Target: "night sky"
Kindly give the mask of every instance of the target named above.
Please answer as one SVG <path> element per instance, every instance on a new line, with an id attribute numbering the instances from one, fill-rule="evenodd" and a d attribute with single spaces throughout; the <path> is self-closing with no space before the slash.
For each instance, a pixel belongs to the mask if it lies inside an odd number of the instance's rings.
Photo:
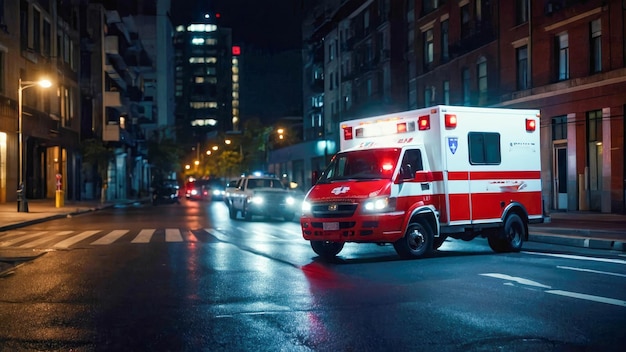
<path id="1" fill-rule="evenodd" d="M 242 46 L 241 89 L 241 116 L 243 121 L 249 118 L 258 117 L 269 123 L 281 117 L 298 115 L 302 115 L 301 72 L 301 12 L 301 0 L 265 0 L 261 1 L 239 0 L 193 1 L 172 1 L 172 15 L 176 24 L 193 20 L 207 11 L 221 14 L 219 25 L 232 28 L 233 44 Z"/>

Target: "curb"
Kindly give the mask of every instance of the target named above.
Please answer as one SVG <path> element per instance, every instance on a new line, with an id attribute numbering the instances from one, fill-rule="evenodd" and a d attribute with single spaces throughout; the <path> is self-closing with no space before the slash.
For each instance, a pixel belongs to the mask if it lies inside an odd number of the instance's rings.
<path id="1" fill-rule="evenodd" d="M 610 250 L 626 252 L 626 243 L 609 239 L 574 236 L 567 236 L 560 234 L 557 234 L 536 232 L 528 235 L 528 241 L 576 247 L 605 250 Z M 590 235 L 591 231 L 582 231 L 587 233 L 586 234 Z"/>

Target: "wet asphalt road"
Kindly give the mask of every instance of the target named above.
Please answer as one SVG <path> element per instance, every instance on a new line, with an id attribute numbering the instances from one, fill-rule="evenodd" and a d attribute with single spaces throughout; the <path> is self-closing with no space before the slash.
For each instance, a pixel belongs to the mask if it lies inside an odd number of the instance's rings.
<path id="1" fill-rule="evenodd" d="M 113 209 L 40 224 L 0 235 L 0 249 L 44 254 L 25 263 L 0 280 L 0 351 L 60 350 L 65 351 L 494 351 L 621 351 L 626 337 L 626 258 L 617 253 L 527 243 L 522 254 L 493 254 L 484 240 L 447 241 L 435 257 L 410 261 L 398 260 L 392 246 L 347 244 L 337 261 L 330 263 L 320 261 L 301 237 L 297 222 L 255 218 L 252 222 L 230 220 L 224 203 L 183 202 L 179 205 L 142 206 Z"/>

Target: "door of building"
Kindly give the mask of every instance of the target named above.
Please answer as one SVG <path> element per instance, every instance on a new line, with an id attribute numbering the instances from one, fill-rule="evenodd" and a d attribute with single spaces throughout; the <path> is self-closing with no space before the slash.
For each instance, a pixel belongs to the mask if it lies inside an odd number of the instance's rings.
<path id="1" fill-rule="evenodd" d="M 567 145 L 564 144 L 554 145 L 554 163 L 553 167 L 554 173 L 554 203 L 555 209 L 562 210 L 567 210 L 568 203 L 567 188 Z"/>

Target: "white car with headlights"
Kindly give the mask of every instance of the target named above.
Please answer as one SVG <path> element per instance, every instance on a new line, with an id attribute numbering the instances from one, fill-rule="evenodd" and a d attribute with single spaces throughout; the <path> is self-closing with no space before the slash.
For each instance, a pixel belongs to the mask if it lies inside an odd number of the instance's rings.
<path id="1" fill-rule="evenodd" d="M 231 219 L 236 219 L 240 212 L 245 220 L 251 220 L 253 216 L 276 217 L 280 217 L 287 221 L 293 220 L 297 211 L 301 209 L 300 203 L 298 203 L 296 194 L 291 191 L 283 184 L 279 178 L 268 176 L 246 176 L 238 182 L 238 187 L 228 194 L 228 198 L 229 214 Z"/>

